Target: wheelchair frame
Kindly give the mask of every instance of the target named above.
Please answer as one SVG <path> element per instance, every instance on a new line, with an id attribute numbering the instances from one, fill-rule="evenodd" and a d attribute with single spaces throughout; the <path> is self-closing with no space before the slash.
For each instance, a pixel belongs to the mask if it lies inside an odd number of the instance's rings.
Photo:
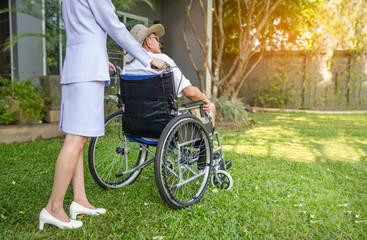
<path id="1" fill-rule="evenodd" d="M 218 132 L 213 132 L 211 128 L 211 122 L 205 126 L 196 116 L 184 113 L 195 108 L 202 108 L 203 102 L 192 102 L 179 108 L 176 115 L 164 128 L 157 143 L 145 140 L 138 137 L 129 136 L 124 132 L 122 121 L 124 106 L 120 104 L 118 105 L 121 110 L 115 112 L 106 117 L 105 122 L 106 135 L 92 138 L 89 147 L 88 161 L 91 174 L 98 185 L 105 189 L 119 188 L 132 183 L 136 180 L 144 168 L 154 163 L 156 183 L 160 194 L 164 201 L 173 209 L 181 209 L 199 202 L 207 189 L 210 180 L 215 187 L 228 190 L 232 188 L 233 182 L 231 175 L 226 170 L 226 166 Z M 215 136 L 217 147 L 213 150 L 213 136 Z M 155 153 L 148 147 L 156 146 Z"/>

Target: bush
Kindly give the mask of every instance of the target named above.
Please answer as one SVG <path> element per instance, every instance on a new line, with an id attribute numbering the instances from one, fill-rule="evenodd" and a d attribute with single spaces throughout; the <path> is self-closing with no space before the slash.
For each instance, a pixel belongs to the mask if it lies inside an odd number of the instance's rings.
<path id="1" fill-rule="evenodd" d="M 243 123 L 247 122 L 248 118 L 248 115 L 245 109 L 245 107 L 241 100 L 237 99 L 238 100 L 229 100 L 223 97 L 218 98 L 213 101 L 216 107 L 216 121 L 219 122 L 227 122 L 229 121 L 235 123 Z"/>
<path id="2" fill-rule="evenodd" d="M 109 86 L 105 88 L 104 105 L 105 116 L 106 116 L 120 109 L 117 108 L 118 100 L 118 96 L 117 98 L 118 90 L 117 88 L 112 86 Z"/>
<path id="3" fill-rule="evenodd" d="M 33 85 L 33 79 L 30 79 L 20 82 L 16 80 L 12 81 L 0 77 L 0 85 L 1 87 L 0 98 L 2 101 L 0 104 L 0 123 L 7 124 L 11 124 L 16 121 L 17 113 L 21 112 L 24 114 L 24 118 L 28 120 L 32 120 L 41 121 L 44 116 L 45 104 L 44 105 L 45 98 L 41 88 Z M 19 103 L 19 108 L 15 107 L 17 100 Z"/>
<path id="4" fill-rule="evenodd" d="M 3 100 L 0 103 L 0 123 L 7 124 L 5 125 L 11 124 L 14 122 L 15 122 L 17 114 L 19 111 L 19 109 L 13 109 L 11 106 L 14 102 L 15 101 L 10 98 L 9 99 Z"/>

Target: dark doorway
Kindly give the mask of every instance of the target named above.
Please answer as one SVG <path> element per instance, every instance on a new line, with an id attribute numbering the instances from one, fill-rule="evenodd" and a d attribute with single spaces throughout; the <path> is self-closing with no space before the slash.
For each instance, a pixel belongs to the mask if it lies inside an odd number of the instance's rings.
<path id="1" fill-rule="evenodd" d="M 11 62 L 10 51 L 4 51 L 3 49 L 5 41 L 9 38 L 10 33 L 9 28 L 9 13 L 2 13 L 4 14 L 0 14 L 0 76 L 2 77 L 9 78 L 11 73 L 10 68 L 11 70 Z M 8 1 L 1 1 L 0 4 L 0 9 L 8 8 Z"/>

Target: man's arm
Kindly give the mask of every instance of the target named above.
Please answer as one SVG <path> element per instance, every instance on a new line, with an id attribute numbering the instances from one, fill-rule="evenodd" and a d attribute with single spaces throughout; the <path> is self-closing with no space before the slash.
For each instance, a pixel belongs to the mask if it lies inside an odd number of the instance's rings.
<path id="1" fill-rule="evenodd" d="M 210 110 L 213 114 L 213 118 L 212 120 L 213 124 L 214 127 L 215 123 L 215 117 L 216 109 L 214 104 L 196 87 L 191 85 L 186 87 L 182 90 L 185 96 L 191 100 L 194 101 L 204 101 L 205 103 L 203 106 L 203 110 L 207 112 L 210 112 Z"/>
<path id="2" fill-rule="evenodd" d="M 186 87 L 182 90 L 186 97 L 193 101 L 200 101 L 200 100 L 205 102 L 205 106 L 204 104 L 203 106 L 204 111 L 213 111 L 215 114 L 215 107 L 213 103 L 196 87 L 191 85 Z"/>
<path id="3" fill-rule="evenodd" d="M 207 98 L 206 97 L 197 87 L 190 85 L 189 85 L 182 90 L 185 96 L 191 100 L 194 101 L 198 101 L 202 100 L 202 101 L 206 102 Z"/>

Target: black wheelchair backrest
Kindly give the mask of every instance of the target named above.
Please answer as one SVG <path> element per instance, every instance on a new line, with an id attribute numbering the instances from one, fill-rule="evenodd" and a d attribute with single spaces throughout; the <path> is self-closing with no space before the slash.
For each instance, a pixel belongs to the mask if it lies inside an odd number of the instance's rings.
<path id="1" fill-rule="evenodd" d="M 168 72 L 155 76 L 151 76 L 147 78 L 138 78 L 135 76 L 121 76 L 120 81 L 120 91 L 119 98 L 122 104 L 123 116 L 123 129 L 125 134 L 136 137 L 141 137 L 158 138 L 169 121 L 177 115 L 177 99 L 172 72 Z"/>

